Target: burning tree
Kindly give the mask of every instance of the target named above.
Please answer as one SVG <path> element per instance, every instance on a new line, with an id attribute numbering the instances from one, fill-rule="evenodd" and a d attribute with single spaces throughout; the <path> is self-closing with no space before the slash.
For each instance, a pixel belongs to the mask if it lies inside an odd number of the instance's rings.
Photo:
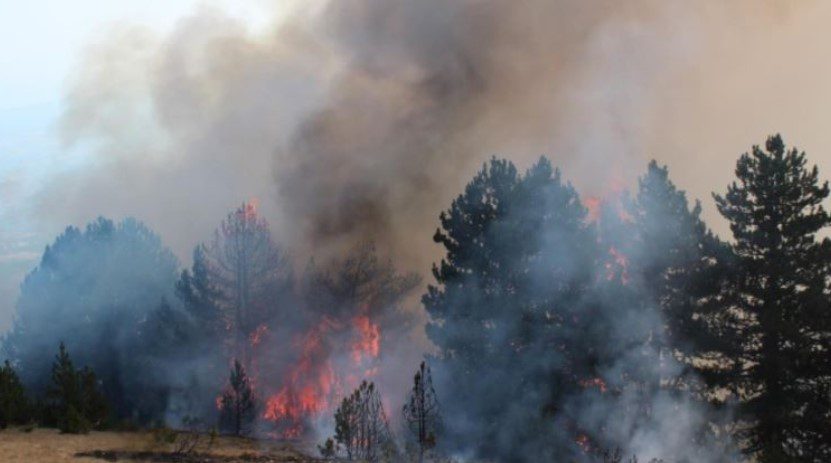
<path id="1" fill-rule="evenodd" d="M 194 256 L 204 258 L 204 262 L 195 262 L 193 267 L 204 266 L 210 286 L 214 292 L 215 303 L 231 336 L 231 349 L 234 357 L 241 360 L 244 368 L 250 372 L 252 359 L 252 339 L 266 322 L 271 319 L 277 307 L 275 303 L 290 286 L 290 273 L 288 263 L 283 253 L 272 240 L 268 224 L 257 213 L 255 206 L 250 203 L 243 203 L 237 210 L 229 214 L 216 231 L 213 242 L 202 252 Z"/>
<path id="2" fill-rule="evenodd" d="M 377 461 L 392 445 L 392 438 L 378 391 L 373 382 L 363 381 L 359 387 L 349 396 L 344 399 L 335 413 L 335 441 L 345 449 L 348 459 L 355 459 L 371 461 Z"/>
<path id="3" fill-rule="evenodd" d="M 402 409 L 402 413 L 406 424 L 416 439 L 419 455 L 419 462 L 423 461 L 425 452 L 436 445 L 437 426 L 440 420 L 438 403 L 433 385 L 431 372 L 425 361 L 421 362 L 420 366 L 414 377 L 414 383 L 408 399 Z"/>
<path id="4" fill-rule="evenodd" d="M 220 411 L 220 425 L 222 429 L 235 435 L 240 436 L 250 433 L 254 421 L 256 417 L 256 401 L 249 377 L 247 376 L 244 368 L 239 361 L 235 359 L 233 368 L 230 374 L 228 386 L 221 396 L 219 407 Z"/>
<path id="5" fill-rule="evenodd" d="M 355 247 L 344 259 L 333 261 L 321 266 L 311 264 L 305 273 L 301 286 L 307 326 L 301 334 L 295 334 L 294 345 L 298 357 L 282 376 L 283 380 L 279 389 L 267 398 L 263 418 L 274 423 L 276 431 L 284 438 L 298 438 L 308 430 L 309 422 L 330 412 L 335 405 L 334 398 L 339 391 L 350 390 L 358 385 L 361 378 L 371 377 L 376 373 L 383 340 L 382 328 L 407 330 L 412 322 L 412 316 L 399 309 L 401 302 L 418 283 L 418 278 L 411 274 L 400 274 L 390 262 L 380 259 L 371 243 Z"/>

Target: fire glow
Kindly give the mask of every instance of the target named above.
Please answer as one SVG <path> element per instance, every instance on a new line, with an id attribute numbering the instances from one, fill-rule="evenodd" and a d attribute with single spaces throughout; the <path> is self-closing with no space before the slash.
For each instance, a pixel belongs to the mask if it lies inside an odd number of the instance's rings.
<path id="1" fill-rule="evenodd" d="M 266 421 L 273 423 L 277 437 L 288 439 L 298 439 L 308 433 L 310 424 L 321 418 L 332 414 L 339 398 L 356 386 L 362 379 L 375 375 L 377 371 L 375 364 L 380 354 L 381 328 L 364 314 L 354 317 L 349 325 L 326 317 L 298 340 L 300 354 L 299 359 L 289 370 L 278 390 L 267 398 L 262 418 Z M 332 354 L 348 346 L 350 352 L 346 365 L 334 359 Z"/>
<path id="2" fill-rule="evenodd" d="M 586 219 L 589 223 L 600 224 L 608 214 L 621 223 L 632 223 L 634 219 L 625 206 L 624 190 L 620 187 L 604 198 L 594 196 L 586 198 L 584 202 L 587 210 Z M 612 244 L 608 246 L 608 252 L 603 265 L 605 269 L 605 276 L 608 281 L 618 279 L 624 284 L 628 284 L 630 280 L 629 273 L 629 259 L 619 248 Z"/>

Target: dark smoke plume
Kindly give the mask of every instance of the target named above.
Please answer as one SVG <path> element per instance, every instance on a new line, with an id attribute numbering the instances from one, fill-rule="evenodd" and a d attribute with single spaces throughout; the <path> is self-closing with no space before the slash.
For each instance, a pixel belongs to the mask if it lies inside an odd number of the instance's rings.
<path id="1" fill-rule="evenodd" d="M 171 34 L 160 38 L 138 28 L 117 30 L 90 47 L 72 79 L 61 129 L 66 142 L 90 154 L 90 169 L 59 178 L 40 195 L 38 209 L 58 224 L 88 220 L 93 214 L 142 216 L 183 258 L 220 216 L 243 200 L 257 198 L 283 241 L 302 254 L 327 248 L 338 250 L 369 239 L 412 269 L 422 271 L 437 254 L 429 239 L 436 213 L 483 161 L 496 152 L 524 162 L 547 152 L 580 188 L 592 194 L 607 192 L 612 184 L 630 184 L 649 155 L 684 159 L 661 135 L 665 110 L 657 103 L 671 87 L 675 94 L 690 87 L 673 83 L 708 49 L 710 28 L 741 12 L 745 2 L 704 7 L 681 2 L 640 1 L 623 5 L 613 1 L 530 1 L 519 4 L 487 1 L 410 1 L 350 0 L 288 4 L 286 16 L 264 31 L 254 31 L 214 10 L 203 9 L 182 20 Z M 766 14 L 756 14 L 744 28 L 754 33 L 768 23 Z"/>

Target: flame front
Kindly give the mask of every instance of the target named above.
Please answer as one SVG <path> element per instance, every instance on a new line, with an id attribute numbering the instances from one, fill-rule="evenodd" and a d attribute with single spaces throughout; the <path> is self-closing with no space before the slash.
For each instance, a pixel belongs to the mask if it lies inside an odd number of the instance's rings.
<path id="1" fill-rule="evenodd" d="M 608 251 L 609 255 L 608 259 L 605 264 L 607 280 L 612 280 L 618 276 L 623 284 L 628 284 L 629 280 L 629 262 L 627 257 L 614 246 L 610 246 Z"/>
<path id="2" fill-rule="evenodd" d="M 282 384 L 276 392 L 267 398 L 262 418 L 274 424 L 277 437 L 296 440 L 306 434 L 311 424 L 318 419 L 332 415 L 338 399 L 345 392 L 357 386 L 361 380 L 376 373 L 375 362 L 380 354 L 381 328 L 366 315 L 359 315 L 351 320 L 351 324 L 344 324 L 326 317 L 303 336 L 300 342 L 300 356 L 298 362 L 291 367 Z M 342 346 L 350 349 L 349 362 L 345 365 L 333 358 L 333 353 L 342 350 Z"/>

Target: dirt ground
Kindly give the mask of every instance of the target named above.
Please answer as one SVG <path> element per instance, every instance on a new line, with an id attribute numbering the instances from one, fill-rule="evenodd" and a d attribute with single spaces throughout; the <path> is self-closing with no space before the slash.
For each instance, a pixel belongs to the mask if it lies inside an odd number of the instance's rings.
<path id="1" fill-rule="evenodd" d="M 173 446 L 161 443 L 149 432 L 92 432 L 86 435 L 61 434 L 57 430 L 37 428 L 28 432 L 15 428 L 0 431 L 0 463 L 85 463 L 111 461 L 138 462 L 159 462 L 166 461 L 187 463 L 194 462 L 254 462 L 315 461 L 296 450 L 296 446 L 288 443 L 266 442 L 226 437 L 219 437 L 211 447 L 206 446 L 209 438 L 205 436 L 195 450 L 197 454 L 184 458 L 172 454 Z M 76 456 L 80 453 L 95 453 L 97 457 Z"/>

